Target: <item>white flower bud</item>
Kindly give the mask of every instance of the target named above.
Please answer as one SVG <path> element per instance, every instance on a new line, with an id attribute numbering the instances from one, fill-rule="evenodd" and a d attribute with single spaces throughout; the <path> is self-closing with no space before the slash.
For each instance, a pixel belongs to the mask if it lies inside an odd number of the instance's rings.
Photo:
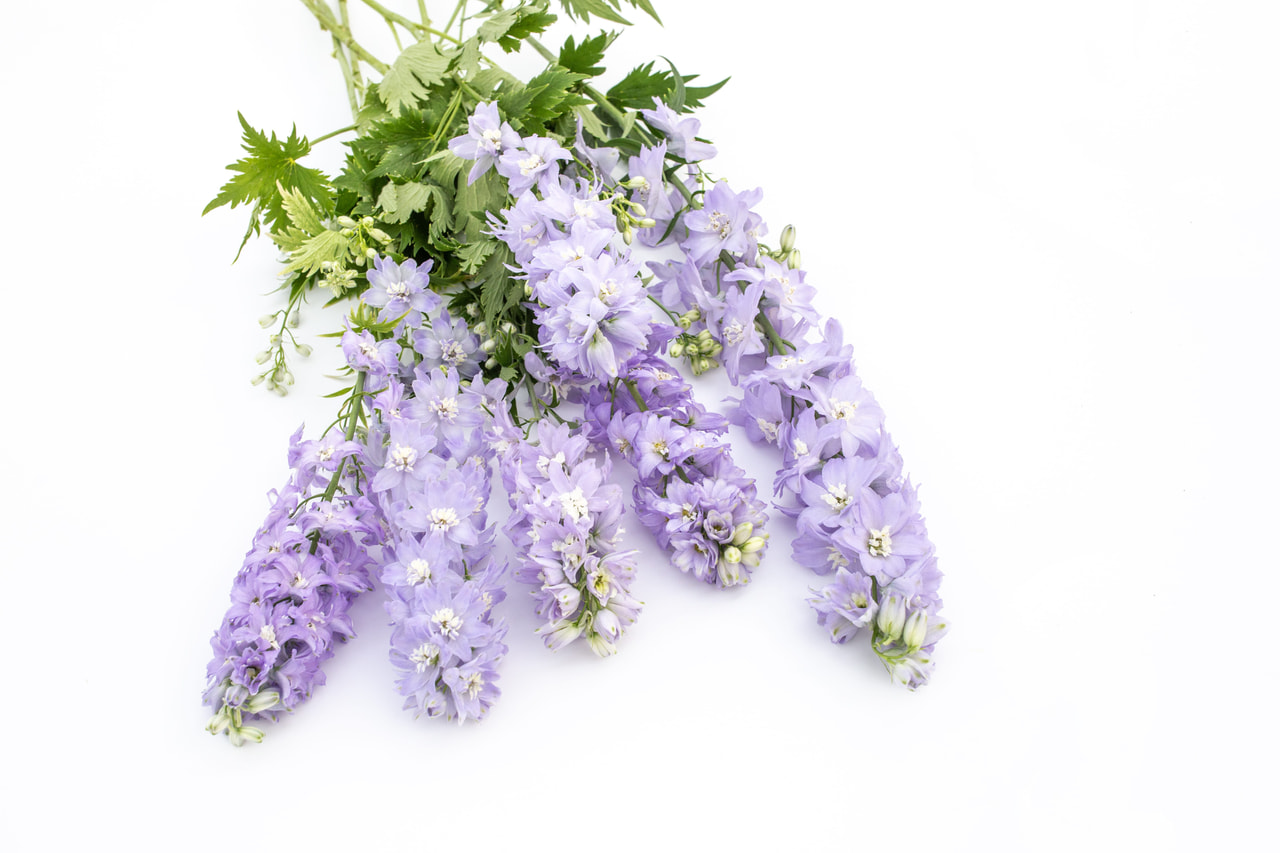
<path id="1" fill-rule="evenodd" d="M 245 706 L 245 710 L 251 713 L 261 713 L 271 708 L 279 702 L 280 697 L 278 691 L 272 690 L 263 690 L 251 697 Z"/>
<path id="2" fill-rule="evenodd" d="M 486 322 L 482 321 L 479 323 L 475 324 L 472 330 L 478 336 L 486 336 L 489 330 Z"/>
<path id="3" fill-rule="evenodd" d="M 900 637 L 906 618 L 906 607 L 904 599 L 897 593 L 891 593 L 881 605 L 877 615 L 876 626 L 881 636 L 881 642 L 885 644 L 896 642 Z"/>
<path id="4" fill-rule="evenodd" d="M 348 229 L 354 229 L 359 224 L 349 216 L 343 215 L 336 218 L 337 223 L 343 228 Z"/>
<path id="5" fill-rule="evenodd" d="M 291 328 L 297 328 L 300 323 L 300 313 L 295 309 L 289 316 L 288 321 L 288 326 Z"/>
<path id="6" fill-rule="evenodd" d="M 501 327 L 501 330 L 509 335 L 517 330 L 514 324 L 510 322 L 504 322 Z"/>
<path id="7" fill-rule="evenodd" d="M 391 237 L 383 231 L 377 228 L 371 228 L 369 231 L 370 236 L 381 243 L 387 243 L 391 241 Z"/>
<path id="8" fill-rule="evenodd" d="M 787 264 L 790 269 L 799 269 L 801 266 L 801 255 L 799 250 L 793 250 L 788 257 Z"/>
<path id="9" fill-rule="evenodd" d="M 634 238 L 634 231 L 629 223 L 625 227 L 622 233 L 624 243 L 628 246 L 632 245 Z"/>
<path id="10" fill-rule="evenodd" d="M 473 318 L 479 315 L 478 303 L 472 302 L 466 305 L 465 312 L 468 316 Z"/>
<path id="11" fill-rule="evenodd" d="M 722 553 L 724 561 L 733 564 L 738 564 L 742 562 L 742 553 L 740 549 L 733 545 L 729 545 Z"/>
<path id="12" fill-rule="evenodd" d="M 255 360 L 259 365 L 264 364 L 272 358 L 273 351 L 269 349 L 261 352 L 255 356 Z"/>
<path id="13" fill-rule="evenodd" d="M 767 542 L 768 534 L 758 536 L 753 536 L 747 540 L 741 547 L 744 555 L 750 555 L 755 554 L 763 549 Z"/>
<path id="14" fill-rule="evenodd" d="M 678 342 L 673 342 L 669 347 L 669 353 L 672 358 L 679 358 L 684 354 L 685 350 L 684 345 Z"/>
<path id="15" fill-rule="evenodd" d="M 657 223 L 655 219 L 646 217 L 637 222 L 638 227 L 644 229 L 656 227 Z"/>
<path id="16" fill-rule="evenodd" d="M 251 385 L 256 386 L 260 385 L 266 378 L 266 374 L 262 374 L 251 380 Z"/>
<path id="17" fill-rule="evenodd" d="M 902 640 L 910 653 L 916 652 L 923 646 L 928 627 L 928 618 L 927 611 L 921 609 L 915 611 L 908 616 L 904 625 Z"/>
<path id="18" fill-rule="evenodd" d="M 266 328 L 272 326 L 276 321 L 278 314 L 266 314 L 261 316 L 258 321 L 261 328 Z"/>
<path id="19" fill-rule="evenodd" d="M 754 528 L 751 522 L 743 522 L 735 527 L 732 539 L 732 545 L 742 546 L 750 538 Z"/>
<path id="20" fill-rule="evenodd" d="M 488 358 L 484 364 L 485 369 L 489 369 L 490 370 L 494 369 L 499 365 L 495 358 Z"/>
<path id="21" fill-rule="evenodd" d="M 366 249 L 364 255 L 367 259 L 371 260 L 375 260 L 378 256 L 377 251 L 371 247 Z"/>
<path id="22" fill-rule="evenodd" d="M 269 337 L 269 342 L 273 347 L 278 346 L 281 342 L 282 338 L 280 334 L 274 334 Z"/>
<path id="23" fill-rule="evenodd" d="M 481 343 L 481 349 L 486 353 L 491 353 L 495 351 L 497 344 L 493 338 L 488 338 Z"/>
<path id="24" fill-rule="evenodd" d="M 312 347 L 304 343 L 296 345 L 296 352 L 303 357 L 309 357 L 313 352 Z"/>

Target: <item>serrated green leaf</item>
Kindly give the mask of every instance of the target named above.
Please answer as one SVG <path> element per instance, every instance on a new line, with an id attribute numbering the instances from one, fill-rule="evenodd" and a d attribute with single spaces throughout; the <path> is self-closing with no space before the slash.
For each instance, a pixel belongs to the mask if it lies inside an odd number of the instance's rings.
<path id="1" fill-rule="evenodd" d="M 518 374 L 517 370 L 513 367 L 509 366 L 505 366 L 500 369 L 498 376 L 498 378 L 506 382 L 510 382 L 516 378 Z"/>
<path id="2" fill-rule="evenodd" d="M 307 276 L 319 271 L 325 262 L 339 262 L 346 259 L 350 250 L 350 238 L 344 236 L 338 231 L 325 230 L 307 239 L 291 256 L 290 262 L 284 268 L 285 272 L 298 271 Z"/>
<path id="3" fill-rule="evenodd" d="M 617 33 L 602 32 L 597 36 L 585 39 L 580 43 L 576 43 L 573 37 L 569 36 L 561 49 L 557 60 L 557 64 L 571 71 L 590 77 L 600 76 L 606 69 L 598 64 L 603 60 L 606 50 L 616 37 Z"/>
<path id="4" fill-rule="evenodd" d="M 433 41 L 423 41 L 406 48 L 395 61 L 378 84 L 378 94 L 392 114 L 398 115 L 403 108 L 416 107 L 427 98 L 431 88 L 442 83 L 449 64 L 449 58 L 443 55 Z"/>
<path id="5" fill-rule="evenodd" d="M 402 184 L 389 183 L 383 189 L 377 200 L 377 207 L 382 210 L 381 220 L 391 224 L 403 224 L 414 213 L 424 211 L 431 201 L 431 189 L 426 185 L 414 182 Z"/>
<path id="6" fill-rule="evenodd" d="M 452 53 L 453 59 L 453 66 L 460 74 L 468 79 L 472 79 L 480 70 L 481 52 L 479 38 L 473 37 L 468 39 Z"/>
<path id="7" fill-rule="evenodd" d="M 494 251 L 496 244 L 492 241 L 477 241 L 463 246 L 456 253 L 463 271 L 468 274 L 474 274 Z"/>
<path id="8" fill-rule="evenodd" d="M 491 169 L 482 175 L 473 183 L 467 184 L 467 174 L 458 175 L 454 209 L 454 217 L 457 228 L 464 231 L 466 243 L 483 239 L 483 231 L 487 229 L 487 214 L 491 212 L 496 213 L 504 207 L 508 196 L 506 181 Z"/>
<path id="9" fill-rule="evenodd" d="M 512 261 L 512 255 L 506 244 L 494 243 L 495 249 L 484 262 L 477 277 L 480 281 L 480 304 L 482 313 L 491 328 L 495 327 L 509 290 L 513 285 L 507 265 Z"/>
<path id="10" fill-rule="evenodd" d="M 556 65 L 552 65 L 531 79 L 528 84 L 519 89 L 514 88 L 500 96 L 498 103 L 500 111 L 512 119 L 517 119 L 523 124 L 546 124 L 571 111 L 574 106 L 586 102 L 584 98 L 574 93 L 571 88 L 586 77 Z"/>
<path id="11" fill-rule="evenodd" d="M 308 235 L 313 235 L 324 229 L 316 210 L 311 204 L 298 190 L 286 188 L 278 183 L 277 189 L 281 196 L 285 210 L 294 228 Z"/>
<path id="12" fill-rule="evenodd" d="M 622 17 L 617 10 L 619 6 L 618 0 L 559 0 L 570 18 L 580 20 L 584 23 L 590 23 L 590 16 L 595 15 L 600 18 L 625 25 L 630 25 L 630 21 Z"/>
<path id="13" fill-rule="evenodd" d="M 226 167 L 237 174 L 222 187 L 217 195 L 203 210 L 204 214 L 224 205 L 234 208 L 242 204 L 253 203 L 255 209 L 241 248 L 251 235 L 260 233 L 259 222 L 265 222 L 270 231 L 281 230 L 287 226 L 288 216 L 278 187 L 297 190 L 326 213 L 331 212 L 333 203 L 328 179 L 322 172 L 299 165 L 297 161 L 310 152 L 310 143 L 293 129 L 287 139 L 281 141 L 273 132 L 270 137 L 250 125 L 242 114 L 237 113 L 243 131 L 242 146 L 249 155 Z"/>
<path id="14" fill-rule="evenodd" d="M 625 108 L 638 109 L 652 109 L 654 97 L 663 99 L 673 86 L 669 71 L 654 71 L 654 62 L 649 62 L 633 69 L 608 91 L 607 96 L 609 100 Z"/>
<path id="15" fill-rule="evenodd" d="M 685 93 L 685 111 L 690 111 L 698 109 L 704 105 L 705 99 L 721 89 L 731 78 L 726 77 L 717 83 L 703 87 L 694 87 L 686 86 Z M 698 75 L 691 75 L 684 78 L 686 83 L 696 78 Z"/>

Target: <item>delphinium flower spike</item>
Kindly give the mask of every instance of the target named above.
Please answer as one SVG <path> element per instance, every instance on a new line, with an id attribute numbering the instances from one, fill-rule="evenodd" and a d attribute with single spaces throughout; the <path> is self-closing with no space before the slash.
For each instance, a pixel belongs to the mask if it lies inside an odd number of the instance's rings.
<path id="1" fill-rule="evenodd" d="M 234 582 L 231 594 L 232 603 L 212 640 L 213 654 L 203 701 L 215 711 L 207 730 L 226 734 L 234 745 L 261 741 L 264 731 L 255 724 L 293 710 L 325 682 L 322 666 L 334 653 L 336 644 L 355 635 L 348 611 L 357 596 L 371 588 L 368 548 L 380 542 L 381 533 L 373 506 L 357 492 L 346 460 L 361 453 L 359 444 L 336 432 L 314 441 L 301 441 L 301 429 L 293 436 L 289 453 L 292 476 L 283 489 L 272 493 L 273 503 Z"/>

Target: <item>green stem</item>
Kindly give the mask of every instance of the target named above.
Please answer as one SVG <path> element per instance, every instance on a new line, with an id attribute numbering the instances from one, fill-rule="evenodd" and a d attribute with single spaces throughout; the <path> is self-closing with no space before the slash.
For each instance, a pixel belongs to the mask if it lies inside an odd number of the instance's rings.
<path id="1" fill-rule="evenodd" d="M 425 0 L 418 0 L 418 6 L 423 27 L 430 27 L 430 20 L 425 3 Z"/>
<path id="2" fill-rule="evenodd" d="M 776 355 L 784 352 L 784 347 L 789 347 L 793 350 L 796 349 L 794 345 L 782 339 L 765 313 L 761 310 L 756 319 L 765 333 Z"/>
<path id="3" fill-rule="evenodd" d="M 668 179 L 681 193 L 692 210 L 701 207 L 696 202 L 691 192 L 684 182 L 676 177 L 675 172 L 681 167 L 677 166 L 673 166 L 663 174 L 668 178 Z"/>
<path id="4" fill-rule="evenodd" d="M 600 106 L 614 121 L 620 128 L 624 126 L 626 120 L 625 114 L 602 93 L 590 85 L 583 84 L 581 88 L 583 92 Z M 552 52 L 536 38 L 532 36 L 527 36 L 526 41 L 533 46 L 535 50 L 549 62 L 554 64 L 558 62 L 558 56 Z M 651 145 L 656 141 L 651 135 L 637 124 L 633 129 L 647 145 Z"/>
<path id="5" fill-rule="evenodd" d="M 311 144 L 314 145 L 338 135 L 358 129 L 359 124 L 353 124 L 322 135 L 310 141 Z"/>
<path id="6" fill-rule="evenodd" d="M 649 408 L 640 394 L 634 380 L 630 379 L 624 379 L 622 380 L 641 411 L 648 411 Z"/>
<path id="7" fill-rule="evenodd" d="M 354 437 L 358 418 L 362 410 L 362 400 L 366 376 L 365 372 L 359 372 L 351 396 L 348 401 L 350 409 L 347 415 L 347 422 L 344 429 L 344 436 L 347 441 L 351 441 Z M 341 460 L 328 485 L 321 499 L 326 502 L 332 500 L 336 493 L 347 463 L 353 456 L 347 456 Z M 319 530 L 312 534 L 312 541 L 310 553 L 314 554 L 318 546 L 319 540 Z"/>
<path id="8" fill-rule="evenodd" d="M 379 13 L 387 22 L 397 24 L 413 34 L 425 29 L 426 25 L 415 22 L 385 7 L 376 0 L 361 0 L 365 5 Z M 425 17 L 425 8 L 422 13 Z"/>
<path id="9" fill-rule="evenodd" d="M 391 66 L 379 60 L 357 42 L 355 41 L 349 28 L 345 26 L 336 18 L 331 10 L 319 0 L 300 0 L 312 12 L 322 29 L 329 32 L 338 40 L 360 61 L 364 62 L 381 74 L 385 74 Z"/>
<path id="10" fill-rule="evenodd" d="M 342 71 L 353 118 L 359 118 L 360 105 L 355 75 L 347 56 L 346 49 L 338 38 L 334 35 L 333 39 L 334 49 L 334 57 L 338 62 Z"/>
<path id="11" fill-rule="evenodd" d="M 450 17 L 443 29 L 446 31 L 452 28 L 455 21 L 465 6 L 466 0 L 458 0 Z"/>

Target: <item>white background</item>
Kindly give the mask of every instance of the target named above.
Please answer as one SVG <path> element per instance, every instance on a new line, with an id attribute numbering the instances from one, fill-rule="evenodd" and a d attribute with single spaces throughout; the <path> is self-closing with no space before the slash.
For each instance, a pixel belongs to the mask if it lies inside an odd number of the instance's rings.
<path id="1" fill-rule="evenodd" d="M 829 645 L 801 598 L 814 578 L 788 560 L 790 526 L 776 518 L 771 556 L 750 588 L 721 594 L 675 573 L 633 523 L 644 558 L 637 590 L 648 606 L 613 659 L 542 649 L 519 591 L 505 607 L 512 629 L 501 700 L 485 723 L 459 727 L 402 713 L 385 652 L 388 631 L 376 595 L 357 606 L 358 637 L 330 665 L 328 686 L 257 746 L 237 750 L 202 731 L 206 645 L 271 489 L 284 481 L 287 435 L 303 420 L 317 430 L 331 418 L 333 345 L 322 344 L 284 401 L 248 384 L 265 337 L 254 320 L 277 306 L 274 254 L 263 241 L 231 267 L 246 211 L 199 214 L 239 155 L 237 108 L 256 126 L 317 136 L 350 122 L 339 73 L 323 36 L 298 2 L 10 4 L 3 67 L 8 381 L 0 421 L 6 460 L 0 839 L 7 850 L 74 849 L 115 837 L 137 850 L 609 849 L 1197 849 L 1263 844 L 1275 791 L 1276 418 L 1280 184 L 1280 22 L 1268 2 L 658 3 L 666 28 L 642 22 L 615 45 L 607 79 L 658 53 L 709 79 L 734 78 L 700 116 L 721 152 L 711 169 L 740 188 L 765 187 L 762 211 L 775 232 L 794 222 L 821 311 L 841 318 L 916 483 L 940 555 L 951 634 L 939 647 L 934 683 L 914 695 L 892 685 L 865 644 Z M 776 460 L 739 439 L 737 456 L 768 487 Z M 332 170 L 343 148 L 330 140 L 312 158 Z M 315 314 L 300 331 L 314 336 L 335 321 Z M 384 30 L 361 30 L 388 60 Z"/>

